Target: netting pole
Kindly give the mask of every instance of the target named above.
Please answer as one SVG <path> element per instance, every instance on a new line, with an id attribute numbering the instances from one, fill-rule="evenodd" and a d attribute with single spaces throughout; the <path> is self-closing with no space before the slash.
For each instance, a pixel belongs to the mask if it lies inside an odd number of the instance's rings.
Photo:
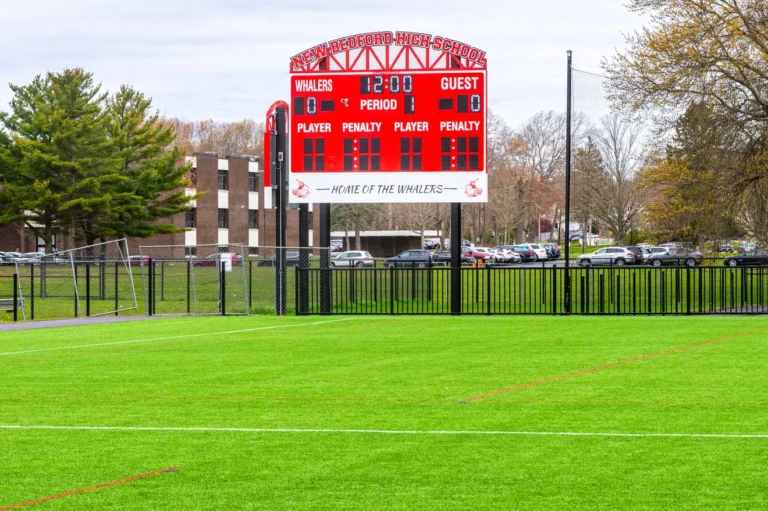
<path id="1" fill-rule="evenodd" d="M 564 314 L 571 314 L 571 281 L 569 267 L 570 269 L 570 202 L 571 184 L 570 180 L 571 176 L 571 141 L 572 135 L 571 131 L 572 117 L 572 51 L 567 50 L 567 99 L 566 122 L 565 177 L 565 279 Z"/>
<path id="2" fill-rule="evenodd" d="M 119 269 L 118 262 L 114 262 L 115 276 L 114 280 L 115 288 L 115 316 L 118 316 L 119 312 Z"/>
<path id="3" fill-rule="evenodd" d="M 69 254 L 72 262 L 74 281 L 75 290 L 74 288 L 74 317 L 77 318 L 79 309 L 79 295 L 77 287 L 78 274 L 77 270 L 77 266 L 74 262 L 73 254 Z"/>

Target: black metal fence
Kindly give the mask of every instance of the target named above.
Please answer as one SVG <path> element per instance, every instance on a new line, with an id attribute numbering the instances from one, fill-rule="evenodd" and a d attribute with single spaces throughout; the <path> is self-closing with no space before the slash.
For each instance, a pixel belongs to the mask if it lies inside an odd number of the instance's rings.
<path id="1" fill-rule="evenodd" d="M 445 267 L 403 269 L 363 268 L 338 269 L 296 268 L 295 308 L 298 314 L 451 314 L 451 272 L 458 271 L 461 277 L 461 314 L 566 314 L 566 271 L 564 267 L 546 267 L 497 267 L 453 269 Z M 686 266 L 660 267 L 638 266 L 575 267 L 569 269 L 571 314 L 768 314 L 768 267 L 728 267 L 722 266 Z"/>

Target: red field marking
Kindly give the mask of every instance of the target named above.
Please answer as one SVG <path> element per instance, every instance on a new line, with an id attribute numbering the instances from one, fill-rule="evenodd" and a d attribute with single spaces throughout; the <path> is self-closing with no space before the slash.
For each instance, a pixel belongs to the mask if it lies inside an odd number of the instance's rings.
<path id="1" fill-rule="evenodd" d="M 545 384 L 581 376 L 609 369 L 620 366 L 655 358 L 721 342 L 744 336 L 768 331 L 768 327 L 744 332 L 738 333 L 685 346 L 671 349 L 647 355 L 637 357 L 583 370 L 576 372 L 552 377 L 536 381 L 518 385 L 474 396 L 460 400 L 459 403 L 468 403 L 485 399 L 499 395 Z"/>
<path id="2" fill-rule="evenodd" d="M 53 500 L 84 493 L 98 490 L 109 487 L 155 476 L 166 473 L 179 471 L 179 467 L 169 467 L 163 469 L 136 475 L 91 486 L 67 491 L 57 494 L 44 497 L 3 507 L 0 507 L 0 511 L 5 511 L 27 507 Z"/>

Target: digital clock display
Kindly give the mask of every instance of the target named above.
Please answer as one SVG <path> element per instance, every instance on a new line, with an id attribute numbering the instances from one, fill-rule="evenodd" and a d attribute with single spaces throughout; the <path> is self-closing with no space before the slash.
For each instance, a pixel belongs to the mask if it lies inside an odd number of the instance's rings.
<path id="1" fill-rule="evenodd" d="M 296 73 L 291 75 L 291 173 L 338 172 L 485 172 L 486 160 L 486 71 L 468 70 L 412 70 L 399 72 L 333 73 Z"/>

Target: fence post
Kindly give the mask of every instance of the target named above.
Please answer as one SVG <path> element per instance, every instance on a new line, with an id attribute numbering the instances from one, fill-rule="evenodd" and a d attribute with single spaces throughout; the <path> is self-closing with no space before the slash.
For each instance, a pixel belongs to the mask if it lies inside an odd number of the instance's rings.
<path id="1" fill-rule="evenodd" d="M 551 292 L 552 298 L 552 314 L 557 314 L 557 271 L 556 267 L 553 263 L 552 270 L 551 284 L 552 294 Z"/>
<path id="2" fill-rule="evenodd" d="M 30 304 L 31 320 L 34 320 L 35 310 L 34 297 L 35 299 L 34 280 L 34 264 L 30 264 L 30 294 L 29 292 L 30 300 Z"/>
<path id="3" fill-rule="evenodd" d="M 164 269 L 165 265 L 164 261 L 161 261 L 161 301 L 164 301 Z"/>
<path id="4" fill-rule="evenodd" d="M 191 274 L 192 258 L 188 259 L 187 258 L 186 279 L 186 308 L 187 314 L 191 314 Z"/>
<path id="5" fill-rule="evenodd" d="M 154 264 L 152 257 L 148 261 L 148 271 L 147 288 L 148 286 L 147 295 L 147 311 L 149 316 L 153 316 L 153 299 L 152 301 L 153 293 Z"/>
<path id="6" fill-rule="evenodd" d="M 389 273 L 390 305 L 390 314 L 394 314 L 395 292 L 395 290 L 394 267 L 389 267 Z"/>
<path id="7" fill-rule="evenodd" d="M 355 266 L 349 266 L 348 282 L 349 294 L 349 299 L 353 304 L 356 300 L 355 295 Z"/>
<path id="8" fill-rule="evenodd" d="M 416 277 L 417 273 L 416 264 L 412 262 L 411 269 L 411 299 L 415 302 L 417 298 L 417 279 Z"/>
<path id="9" fill-rule="evenodd" d="M 295 266 L 294 291 L 294 295 L 295 299 L 294 303 L 296 315 L 301 315 L 299 291 L 299 283 L 298 285 L 300 271 L 299 266 Z"/>
<path id="10" fill-rule="evenodd" d="M 115 277 L 114 281 L 115 285 L 115 316 L 118 316 L 119 312 L 119 266 L 117 261 L 114 264 L 115 273 Z"/>
<path id="11" fill-rule="evenodd" d="M 431 257 L 428 262 L 427 285 L 427 301 L 430 302 L 433 300 L 433 273 L 435 268 L 432 264 Z"/>
<path id="12" fill-rule="evenodd" d="M 13 276 L 13 321 L 16 322 L 18 321 L 18 282 L 19 280 L 18 273 L 14 273 Z"/>
<path id="13" fill-rule="evenodd" d="M 248 300 L 249 308 L 252 307 L 252 271 L 253 261 L 248 260 Z"/>
<path id="14" fill-rule="evenodd" d="M 491 287 L 491 270 L 490 266 L 486 266 L 486 308 L 486 314 L 489 315 L 491 314 L 491 298 L 492 294 Z"/>
<path id="15" fill-rule="evenodd" d="M 224 316 L 226 315 L 226 288 L 225 265 L 222 261 L 220 268 L 220 299 L 221 315 Z"/>
<path id="16" fill-rule="evenodd" d="M 85 267 L 86 291 L 86 317 L 90 317 L 90 263 L 86 262 Z"/>

